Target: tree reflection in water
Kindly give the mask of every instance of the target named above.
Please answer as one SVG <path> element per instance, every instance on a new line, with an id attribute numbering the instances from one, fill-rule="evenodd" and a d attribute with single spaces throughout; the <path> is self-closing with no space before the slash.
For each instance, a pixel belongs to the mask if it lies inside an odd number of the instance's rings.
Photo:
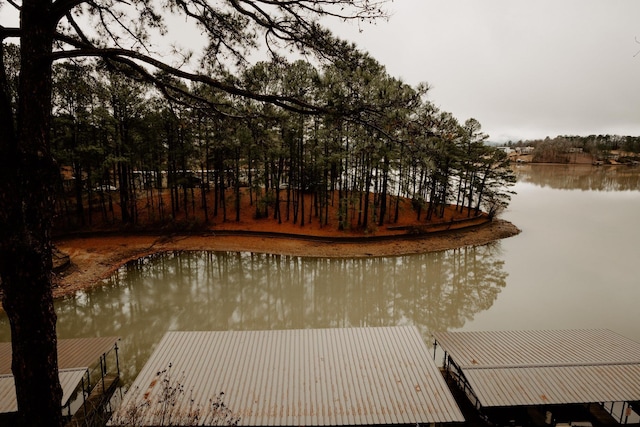
<path id="1" fill-rule="evenodd" d="M 561 165 L 557 164 L 519 164 L 514 169 L 518 182 L 529 183 L 542 187 L 548 187 L 554 189 L 591 191 L 637 191 L 640 187 L 640 173 L 638 173 L 638 166 L 633 167 L 627 166 L 597 166 L 578 164 Z"/>
<path id="2" fill-rule="evenodd" d="M 358 259 L 321 259 L 262 254 L 226 252 L 180 252 L 160 254 L 132 262 L 121 268 L 100 287 L 57 302 L 59 337 L 121 336 L 121 363 L 125 383 L 131 382 L 148 358 L 166 330 L 245 330 L 354 327 L 367 326 L 417 325 L 427 343 L 431 332 L 461 327 L 477 313 L 491 307 L 506 282 L 499 242 L 489 245 L 412 256 Z"/>

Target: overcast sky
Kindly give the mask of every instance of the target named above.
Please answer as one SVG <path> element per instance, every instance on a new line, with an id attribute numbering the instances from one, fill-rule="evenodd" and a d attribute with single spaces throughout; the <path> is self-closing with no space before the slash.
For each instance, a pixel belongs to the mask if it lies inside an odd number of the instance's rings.
<path id="1" fill-rule="evenodd" d="M 330 26 L 342 37 L 353 41 L 387 67 L 388 73 L 412 85 L 426 81 L 432 88 L 429 99 L 442 109 L 451 112 L 462 122 L 470 117 L 477 118 L 492 141 L 542 138 L 546 136 L 603 134 L 640 135 L 640 53 L 640 43 L 640 4 L 637 0 L 396 0 L 386 7 L 392 14 L 389 21 L 363 26 L 360 33 L 356 26 Z"/>

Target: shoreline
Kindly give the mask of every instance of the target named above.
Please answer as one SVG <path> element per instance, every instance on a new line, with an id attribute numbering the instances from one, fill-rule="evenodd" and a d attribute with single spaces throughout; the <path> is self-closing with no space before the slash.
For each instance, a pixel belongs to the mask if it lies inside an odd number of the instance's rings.
<path id="1" fill-rule="evenodd" d="M 212 233 L 192 234 L 173 234 L 168 236 L 127 234 L 100 236 L 74 236 L 55 239 L 54 244 L 58 249 L 69 256 L 70 264 L 65 270 L 55 275 L 53 293 L 56 300 L 93 287 L 100 286 L 100 282 L 128 262 L 158 253 L 177 251 L 221 251 L 267 253 L 289 256 L 332 258 L 352 258 L 398 256 L 434 252 L 483 245 L 519 234 L 521 230 L 508 221 L 496 219 L 480 226 L 422 235 L 396 235 L 384 240 L 370 240 L 363 238 L 332 240 L 331 236 L 321 239 L 316 236 L 300 236 L 270 234 L 265 236 L 235 234 L 216 235 Z"/>

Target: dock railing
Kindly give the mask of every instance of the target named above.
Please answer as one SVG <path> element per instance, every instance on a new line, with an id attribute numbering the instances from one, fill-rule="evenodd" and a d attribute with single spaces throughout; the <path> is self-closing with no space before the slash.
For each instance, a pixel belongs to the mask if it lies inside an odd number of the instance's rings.
<path id="1" fill-rule="evenodd" d="M 104 425 L 111 412 L 110 401 L 119 384 L 120 376 L 120 371 L 117 342 L 111 350 L 101 355 L 98 364 L 91 368 L 87 368 L 82 380 L 74 391 L 74 395 L 63 410 L 63 415 L 68 418 L 67 427 L 87 427 L 97 425 Z"/>

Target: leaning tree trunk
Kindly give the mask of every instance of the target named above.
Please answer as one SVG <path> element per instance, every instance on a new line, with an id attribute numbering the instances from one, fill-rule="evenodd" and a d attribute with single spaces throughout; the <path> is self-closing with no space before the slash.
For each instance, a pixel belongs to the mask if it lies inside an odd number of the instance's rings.
<path id="1" fill-rule="evenodd" d="M 50 151 L 51 97 L 51 53 L 54 25 L 49 14 L 42 12 L 51 9 L 51 2 L 46 0 L 23 0 L 21 11 L 21 70 L 19 92 L 17 128 L 15 132 L 8 98 L 2 94 L 0 153 L 0 265 L 0 281 L 2 288 L 2 302 L 10 323 L 13 357 L 12 362 L 20 424 L 27 426 L 61 426 L 61 404 L 62 392 L 58 377 L 56 326 L 56 317 L 53 305 L 51 278 L 52 267 L 50 239 L 54 188 L 56 169 Z M 0 86 L 6 87 L 6 79 L 2 70 Z"/>

